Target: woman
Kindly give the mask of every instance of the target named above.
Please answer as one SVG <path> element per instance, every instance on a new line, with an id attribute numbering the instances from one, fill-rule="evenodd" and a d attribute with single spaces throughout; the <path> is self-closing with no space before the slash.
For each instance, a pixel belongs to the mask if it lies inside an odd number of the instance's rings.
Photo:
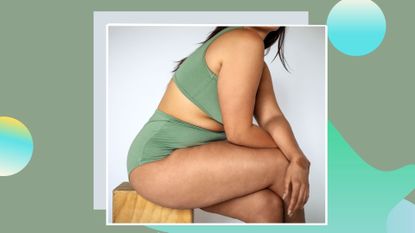
<path id="1" fill-rule="evenodd" d="M 308 201 L 309 189 L 308 179 L 310 163 L 299 147 L 292 132 L 291 128 L 276 102 L 270 72 L 264 60 L 264 51 L 278 40 L 278 54 L 285 68 L 283 48 L 285 27 L 254 27 L 232 26 L 230 27 L 217 27 L 196 51 L 180 61 L 155 112 L 136 136 L 129 150 L 127 165 L 130 183 L 138 193 L 147 199 L 162 206 L 179 209 L 201 208 L 206 211 L 231 217 L 246 222 L 305 222 L 303 205 Z M 253 116 L 257 120 L 258 126 L 252 123 Z"/>

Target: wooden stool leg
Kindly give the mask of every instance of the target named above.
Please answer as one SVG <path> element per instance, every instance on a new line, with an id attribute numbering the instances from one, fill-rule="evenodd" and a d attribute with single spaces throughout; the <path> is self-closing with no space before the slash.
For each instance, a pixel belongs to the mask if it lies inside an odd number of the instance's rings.
<path id="1" fill-rule="evenodd" d="M 160 206 L 144 198 L 135 191 L 128 182 L 124 182 L 113 190 L 113 209 L 112 213 L 113 223 L 193 223 L 193 209 L 173 209 Z"/>

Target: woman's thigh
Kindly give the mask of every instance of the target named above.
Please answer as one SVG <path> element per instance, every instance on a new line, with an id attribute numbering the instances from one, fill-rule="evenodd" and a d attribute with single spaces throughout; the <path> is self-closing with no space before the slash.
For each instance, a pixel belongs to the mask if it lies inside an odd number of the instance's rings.
<path id="1" fill-rule="evenodd" d="M 225 140 L 206 143 L 202 145 L 178 149 L 174 151 L 164 159 L 143 164 L 131 172 L 130 181 L 132 185 L 139 194 L 151 201 L 166 207 L 175 208 L 201 208 L 225 201 L 236 197 L 240 197 L 268 187 L 283 180 L 286 167 L 288 163 L 286 159 L 278 148 L 252 148 L 233 144 Z"/>
<path id="2" fill-rule="evenodd" d="M 283 222 L 284 214 L 284 204 L 282 199 L 272 191 L 269 189 L 265 189 L 240 197 L 235 198 L 210 206 L 201 208 L 202 210 L 213 213 L 219 214 L 230 217 L 235 218 L 247 223 L 266 222 Z"/>

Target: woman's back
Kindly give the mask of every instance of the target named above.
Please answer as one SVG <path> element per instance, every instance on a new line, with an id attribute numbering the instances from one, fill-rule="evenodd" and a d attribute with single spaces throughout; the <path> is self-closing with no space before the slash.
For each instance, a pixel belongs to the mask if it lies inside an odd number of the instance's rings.
<path id="1" fill-rule="evenodd" d="M 199 47 L 185 60 L 174 74 L 167 87 L 165 93 L 158 106 L 158 109 L 174 117 L 197 126 L 211 130 L 218 131 L 224 131 L 219 106 L 217 95 L 217 80 L 221 65 L 221 60 L 224 50 L 224 46 L 238 36 L 239 30 L 246 30 L 242 27 L 227 27 L 211 38 Z"/>

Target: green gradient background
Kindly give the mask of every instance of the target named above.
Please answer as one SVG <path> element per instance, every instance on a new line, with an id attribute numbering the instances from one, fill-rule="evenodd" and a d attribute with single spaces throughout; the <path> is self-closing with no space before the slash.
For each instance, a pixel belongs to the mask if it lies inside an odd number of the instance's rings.
<path id="1" fill-rule="evenodd" d="M 0 225 L 3 232 L 45 231 L 71 232 L 75 231 L 98 232 L 156 232 L 144 226 L 105 226 L 105 211 L 93 211 L 93 159 L 93 11 L 191 10 L 278 11 L 301 10 L 310 12 L 310 24 L 325 24 L 328 13 L 337 1 L 324 0 L 306 1 L 293 0 L 219 1 L 130 1 L 121 0 L 115 1 L 93 0 L 87 1 L 35 0 L 31 1 L 1 0 L 0 8 L 0 115 L 12 116 L 21 121 L 30 129 L 35 144 L 33 158 L 26 168 L 14 176 L 0 178 Z M 339 52 L 329 45 L 329 119 L 346 140 L 365 161 L 377 169 L 367 166 L 367 172 L 380 174 L 375 179 L 395 180 L 397 176 L 413 175 L 413 165 L 402 168 L 406 164 L 415 163 L 413 147 L 415 110 L 413 106 L 415 81 L 412 73 L 415 35 L 410 17 L 415 6 L 415 1 L 383 1 L 376 1 L 384 13 L 387 21 L 387 32 L 383 43 L 375 52 L 363 57 L 349 57 Z M 355 221 L 368 220 L 368 232 L 383 232 L 386 226 L 377 214 L 366 213 L 365 219 L 356 219 L 352 216 L 340 215 L 335 217 L 336 212 L 329 211 L 329 226 L 306 228 L 316 232 L 320 228 L 335 232 L 337 224 L 351 223 L 345 218 Z M 345 187 L 336 186 L 335 177 L 329 177 L 329 208 L 335 202 L 346 207 L 348 200 L 332 195 Z M 360 181 L 354 187 L 361 187 L 361 190 L 346 190 L 353 198 L 370 187 Z M 396 192 L 386 204 L 377 203 L 383 210 L 392 208 L 392 201 L 399 201 Z M 330 157 L 338 154 L 329 149 L 329 175 L 333 175 L 334 161 Z M 344 174 L 337 174 L 340 183 L 349 181 L 347 170 L 343 168 Z M 410 190 L 404 181 L 399 187 L 400 195 Z M 275 231 L 275 227 L 258 227 L 262 230 Z M 415 193 L 407 198 L 415 203 Z M 397 170 L 386 174 L 378 170 Z M 331 135 L 336 135 L 334 128 L 330 125 Z M 234 227 L 236 231 L 250 228 Z M 369 231 L 371 225 L 378 231 Z M 344 232 L 352 231 L 345 227 Z"/>

